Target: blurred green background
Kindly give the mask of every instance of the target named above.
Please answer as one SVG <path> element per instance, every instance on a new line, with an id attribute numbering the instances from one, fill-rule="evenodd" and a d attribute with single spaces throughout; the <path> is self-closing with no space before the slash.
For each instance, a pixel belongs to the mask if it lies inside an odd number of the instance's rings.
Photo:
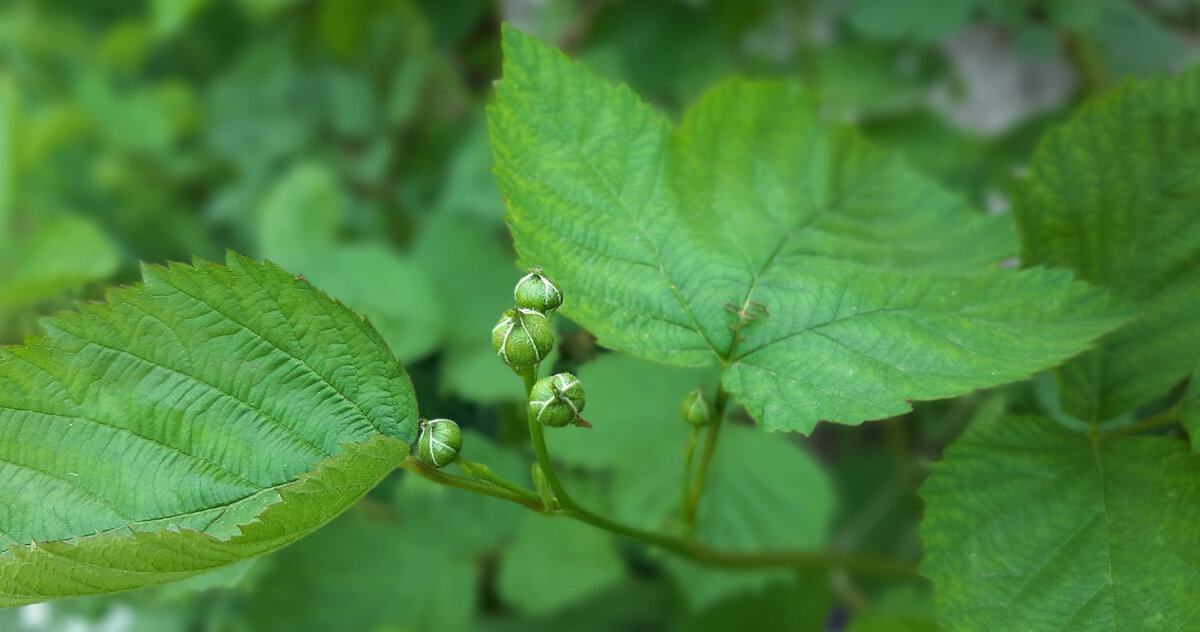
<path id="1" fill-rule="evenodd" d="M 274 261 L 371 318 L 412 375 L 424 415 L 453 417 L 468 429 L 472 457 L 519 478 L 526 463 L 507 447 L 521 443 L 520 383 L 493 357 L 488 334 L 519 276 L 491 174 L 484 108 L 500 70 L 499 25 L 504 20 L 559 47 L 676 117 L 708 87 L 732 74 L 790 78 L 812 89 L 828 118 L 854 121 L 865 134 L 972 200 L 984 212 L 1005 212 L 1007 189 L 1045 129 L 1082 101 L 1131 78 L 1180 69 L 1199 57 L 1200 1 L 1194 0 L 623 0 L 149 0 L 5 0 L 0 3 L 0 343 L 12 344 L 38 331 L 38 317 L 103 297 L 103 287 L 137 281 L 139 262 L 222 258 L 225 248 Z M 697 588 L 694 568 L 681 571 L 588 527 L 538 519 L 519 510 L 396 475 L 336 522 L 290 549 L 181 584 L 110 597 L 78 599 L 0 611 L 0 630 L 124 631 L 679 630 L 757 629 L 769 623 L 786 630 L 934 630 L 926 585 L 855 585 L 846 578 L 797 578 L 744 594 Z M 821 429 L 805 444 L 834 472 L 839 500 L 834 542 L 910 559 L 919 558 L 917 485 L 928 462 L 965 421 L 994 409 L 991 397 L 1038 398 L 1036 389 L 1021 388 L 921 408 L 895 425 Z M 558 367 L 575 368 L 599 353 L 587 333 L 564 322 Z M 633 374 L 654 380 L 653 369 L 605 361 L 591 369 L 595 380 Z M 607 473 L 580 468 L 575 484 L 604 504 Z M 661 406 L 671 411 L 687 384 L 679 394 L 664 386 Z"/>

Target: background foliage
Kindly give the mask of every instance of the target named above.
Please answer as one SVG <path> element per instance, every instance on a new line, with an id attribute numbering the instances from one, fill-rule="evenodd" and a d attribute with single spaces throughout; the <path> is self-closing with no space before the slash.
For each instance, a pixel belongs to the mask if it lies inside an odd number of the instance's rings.
<path id="1" fill-rule="evenodd" d="M 1037 141 L 1089 97 L 1111 93 L 1122 81 L 1181 69 L 1196 58 L 1200 4 L 1184 0 L 894 2 L 890 0 L 707 2 L 412 0 L 168 0 L 120 3 L 13 0 L 0 8 L 0 344 L 38 332 L 37 318 L 139 278 L 138 262 L 222 260 L 225 248 L 274 261 L 370 318 L 412 377 L 423 415 L 452 417 L 468 428 L 469 456 L 516 480 L 525 480 L 520 383 L 495 358 L 487 337 L 519 273 L 492 167 L 484 110 L 500 71 L 500 22 L 506 20 L 632 88 L 677 123 L 706 89 L 734 74 L 793 79 L 815 96 L 812 116 L 853 126 L 876 145 L 900 151 L 909 166 L 960 194 L 981 225 L 1000 226 L 1011 205 L 1023 224 L 1040 208 L 1087 208 L 1085 194 L 1017 182 L 1026 169 L 1047 184 L 1067 170 L 1055 160 L 1081 141 L 1102 145 L 1109 139 L 1089 132 L 1119 106 L 1105 105 L 1052 135 L 1034 160 Z M 290 548 L 178 584 L 143 591 L 0 611 L 3 629 L 63 630 L 84 623 L 108 630 L 331 630 L 730 629 L 767 621 L 795 630 L 937 630 L 928 582 L 872 582 L 787 572 L 719 573 L 673 559 L 655 559 L 600 531 L 394 474 L 342 517 Z M 924 405 L 894 419 L 855 428 L 822 423 L 810 437 L 763 433 L 746 425 L 729 426 L 707 501 L 709 539 L 729 547 L 829 545 L 916 561 L 921 555 L 919 486 L 941 451 L 970 423 L 960 454 L 982 444 L 1032 441 L 989 425 L 1006 413 L 1058 416 L 1053 382 L 1096 383 L 1090 364 L 1106 354 L 1122 369 L 1114 401 L 1063 401 L 1067 413 L 1083 419 L 1119 415 L 1195 370 L 1195 353 L 1148 322 L 1112 333 L 1101 348 L 1033 381 Z M 550 442 L 583 500 L 649 529 L 669 520 L 656 500 L 678 490 L 656 472 L 678 471 L 688 427 L 673 423 L 682 394 L 713 375 L 606 353 L 590 334 L 562 318 L 557 366 L 578 371 L 592 394 L 588 419 L 610 432 L 551 434 Z M 1159 276 L 1153 288 L 1136 285 L 1104 253 L 1046 254 L 1058 235 L 1025 225 L 1020 246 L 1024 260 L 1067 266 L 1167 322 L 1187 305 L 1195 274 L 1168 255 L 1138 265 Z M 963 481 L 1013 468 L 1059 476 L 1064 463 L 1079 467 L 1081 488 L 1090 482 L 1092 450 L 1037 425 L 1058 453 L 1028 455 L 1028 462 L 944 464 Z M 1144 472 L 1144 463 L 1186 459 L 1167 445 L 1143 442 L 1105 455 L 1135 479 L 1186 475 Z M 1135 348 L 1174 350 L 1168 369 L 1138 381 Z M 1139 507 L 1136 490 L 1113 489 L 1116 510 L 1153 522 L 1154 509 Z M 1028 493 L 1017 485 L 975 498 L 979 512 Z M 1143 160 L 1157 186 L 1171 192 L 1186 176 Z M 1017 513 L 982 530 L 1000 537 L 1023 524 Z M 1179 225 L 1139 227 L 1147 237 L 1182 234 Z M 1078 524 L 1037 540 L 1050 551 Z M 1123 175 L 1129 164 L 1095 164 L 1087 171 Z M 964 492 L 934 483 L 924 500 Z M 1160 145 L 1152 130 L 1137 138 L 1147 150 Z M 1099 187 L 1087 194 L 1109 198 L 1120 193 Z M 750 468 L 732 458 L 759 455 Z M 1136 561 L 1144 550 L 1118 551 Z M 749 528 L 740 517 L 762 514 Z"/>

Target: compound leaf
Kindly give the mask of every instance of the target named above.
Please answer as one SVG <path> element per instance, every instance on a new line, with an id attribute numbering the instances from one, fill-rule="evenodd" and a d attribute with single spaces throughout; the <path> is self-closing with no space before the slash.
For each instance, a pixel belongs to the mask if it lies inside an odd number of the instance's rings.
<path id="1" fill-rule="evenodd" d="M 624 87 L 612 87 L 557 52 L 510 28 L 505 30 L 505 71 L 489 116 L 498 183 L 509 207 L 508 221 L 523 263 L 541 265 L 567 292 L 563 312 L 597 334 L 602 344 L 661 362 L 684 366 L 725 365 L 725 384 L 766 429 L 810 431 L 820 419 L 852 424 L 907 412 L 910 399 L 935 399 L 1023 378 L 1082 350 L 1089 340 L 1114 326 L 1105 296 L 1060 272 L 1000 270 L 995 266 L 1013 252 L 1007 218 L 982 216 L 890 155 L 871 148 L 845 128 L 822 124 L 811 101 L 789 85 L 731 82 L 711 92 L 676 129 Z"/>
<path id="2" fill-rule="evenodd" d="M 281 547 L 333 518 L 403 460 L 416 433 L 416 409 L 411 383 L 380 337 L 360 317 L 283 270 L 230 254 L 226 267 L 204 262 L 144 268 L 144 285 L 110 291 L 107 304 L 91 304 L 45 321 L 46 335 L 0 352 L 0 540 L 9 547 L 0 554 L 0 607 L 65 596 L 120 591 L 184 578 Z"/>
<path id="3" fill-rule="evenodd" d="M 1200 100 L 1200 69 L 1177 77 L 1131 85 L 1082 109 L 1073 119 L 1049 135 L 1032 160 L 1029 176 L 1020 184 L 1014 207 L 1021 237 L 1022 261 L 1027 264 L 1071 268 L 1083 279 L 1106 288 L 1139 307 L 1138 317 L 1103 338 L 1097 348 L 1066 363 L 1057 372 L 1063 406 L 1069 414 L 1087 420 L 1106 420 L 1160 396 L 1190 373 L 1200 352 L 1200 231 Z"/>
<path id="4" fill-rule="evenodd" d="M 921 530 L 926 555 L 921 571 L 935 582 L 937 606 L 942 622 L 951 630 L 1019 629 L 1034 632 L 1068 630 L 1091 632 L 1187 629 L 1200 617 L 1200 605 L 1194 597 L 1200 589 L 1200 528 L 1200 463 L 1181 440 L 1160 435 L 1094 441 L 1066 430 L 1046 418 L 1013 418 L 971 430 L 949 448 L 920 491 L 927 507 Z"/>

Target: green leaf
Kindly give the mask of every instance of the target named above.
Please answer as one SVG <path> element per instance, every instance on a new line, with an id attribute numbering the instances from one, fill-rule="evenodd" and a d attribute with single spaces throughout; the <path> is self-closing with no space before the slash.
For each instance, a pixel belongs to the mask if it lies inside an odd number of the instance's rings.
<path id="1" fill-rule="evenodd" d="M 1084 420 L 1106 420 L 1163 394 L 1191 372 L 1200 353 L 1200 264 L 1200 178 L 1200 155 L 1194 150 L 1200 143 L 1200 69 L 1172 79 L 1159 79 L 1124 88 L 1090 104 L 1047 137 L 1032 160 L 1029 175 L 1019 185 L 1014 208 L 1021 235 L 1022 260 L 1026 264 L 1071 268 L 1083 279 L 1106 288 L 1137 306 L 1137 318 L 1103 338 L 1098 348 L 1071 361 L 1056 371 L 1065 411 Z"/>
<path id="2" fill-rule="evenodd" d="M 908 586 L 890 589 L 859 616 L 853 617 L 851 626 L 845 632 L 938 632 L 943 629 L 937 624 L 932 594 L 927 591 L 922 592 Z"/>
<path id="3" fill-rule="evenodd" d="M 412 538 L 416 534 L 405 525 L 374 518 L 356 508 L 297 544 L 272 557 L 274 564 L 249 600 L 248 622 L 256 632 L 326 632 L 332 630 L 367 631 L 389 624 L 408 624 L 412 630 L 444 630 L 452 632 L 470 630 L 475 614 L 475 564 L 470 558 L 450 556 L 442 547 L 429 546 L 429 540 Z"/>
<path id="4" fill-rule="evenodd" d="M 1100 14 L 1093 28 L 1093 35 L 1102 54 L 1105 68 L 1116 76 L 1139 75 L 1148 75 L 1169 70 L 1175 64 L 1186 63 L 1187 53 L 1184 42 L 1179 35 L 1158 21 L 1151 9 L 1123 0 L 1103 0 L 1097 3 Z M 1137 42 L 1137 46 L 1129 46 L 1129 42 Z"/>
<path id="5" fill-rule="evenodd" d="M 107 304 L 89 304 L 44 322 L 46 336 L 0 352 L 0 495 L 6 499 L 0 517 L 0 539 L 10 547 L 0 555 L 0 607 L 66 596 L 118 591 L 181 579 L 276 549 L 300 537 L 344 510 L 403 460 L 416 433 L 417 413 L 411 384 L 378 335 L 359 316 L 282 270 L 230 254 L 225 268 L 211 263 L 144 268 L 144 285 L 110 291 Z"/>
<path id="6" fill-rule="evenodd" d="M 480 587 L 477 558 L 493 552 L 511 539 L 527 509 L 431 482 L 405 473 L 390 504 L 366 501 L 308 538 L 268 558 L 273 565 L 250 600 L 248 620 L 255 632 L 323 632 L 331 630 L 377 630 L 386 625 L 408 626 L 402 629 L 452 631 L 474 629 Z M 467 430 L 464 442 L 464 454 L 476 462 L 487 463 L 497 474 L 516 481 L 529 470 L 523 460 L 511 452 L 499 449 L 483 436 Z"/>
<path id="7" fill-rule="evenodd" d="M 1182 441 L 1162 435 L 1091 441 L 1046 419 L 1013 417 L 979 430 L 973 428 L 947 450 L 920 491 L 927 507 L 921 530 L 927 553 L 921 571 L 935 582 L 937 606 L 942 623 L 952 630 L 1022 629 L 1032 631 L 1126 632 L 1189 629 L 1199 620 L 1200 562 L 1200 464 Z"/>
<path id="8" fill-rule="evenodd" d="M 12 212 L 12 208 L 16 198 L 17 176 L 19 164 L 18 157 L 19 153 L 18 134 L 22 122 L 21 118 L 19 98 L 15 79 L 5 73 L 0 75 L 0 230 L 7 226 Z"/>
<path id="9" fill-rule="evenodd" d="M 819 574 L 801 576 L 799 581 L 778 584 L 762 590 L 725 600 L 711 608 L 683 614 L 673 629 L 690 632 L 726 632 L 730 630 L 785 630 L 808 631 L 827 630 L 831 607 L 828 580 Z"/>
<path id="10" fill-rule="evenodd" d="M 613 536 L 588 524 L 564 520 L 549 520 L 537 514 L 528 512 L 512 546 L 505 550 L 500 563 L 497 588 L 503 600 L 530 616 L 540 616 L 554 613 L 568 606 L 576 604 L 604 589 L 620 582 L 625 573 L 623 560 L 616 549 Z"/>
<path id="11" fill-rule="evenodd" d="M 32 304 L 84 283 L 106 278 L 115 272 L 119 262 L 117 252 L 103 232 L 92 222 L 84 218 L 66 215 L 46 219 L 21 217 L 23 226 L 12 228 L 0 224 L 0 309 Z"/>
<path id="12" fill-rule="evenodd" d="M 1187 389 L 1182 399 L 1178 405 L 1178 416 L 1190 439 L 1194 452 L 1200 452 L 1200 366 L 1191 375 Z"/>
<path id="13" fill-rule="evenodd" d="M 700 541 L 719 550 L 754 552 L 769 550 L 823 550 L 828 544 L 835 500 L 832 483 L 828 475 L 812 456 L 785 436 L 765 433 L 743 426 L 732 425 L 722 429 L 720 442 L 710 467 L 709 482 L 699 509 L 695 534 Z M 791 570 L 778 570 L 731 573 L 672 557 L 665 562 L 693 608 L 704 608 L 735 594 L 759 591 L 770 585 L 789 581 L 796 574 Z M 812 582 L 821 582 L 824 578 L 808 578 Z"/>
<path id="14" fill-rule="evenodd" d="M 873 38 L 886 39 L 910 39 L 918 41 L 932 42 L 958 31 L 966 24 L 972 13 L 983 0 L 958 0 L 950 3 L 939 0 L 908 0 L 902 3 L 891 0 L 854 0 L 849 11 L 849 22 L 860 32 Z"/>
<path id="15" fill-rule="evenodd" d="M 259 230 L 261 248 L 264 256 L 295 274 L 301 274 L 336 299 L 369 318 L 399 359 L 406 362 L 421 358 L 437 347 L 443 336 L 442 308 L 433 279 L 425 268 L 411 258 L 395 252 L 387 245 L 373 242 L 341 243 L 337 239 L 344 210 L 344 197 L 332 174 L 324 167 L 314 164 L 301 164 L 285 174 L 266 201 L 260 217 Z"/>
<path id="16" fill-rule="evenodd" d="M 1113 326 L 1104 296 L 1058 272 L 997 270 L 994 265 L 1012 253 L 1006 217 L 984 217 L 895 159 L 864 144 L 849 129 L 822 125 L 810 101 L 789 85 L 732 82 L 710 93 L 676 130 L 624 87 L 614 89 L 562 55 L 511 29 L 505 29 L 505 74 L 489 114 L 498 183 L 508 203 L 509 224 L 523 263 L 543 266 L 565 291 L 564 313 L 596 334 L 602 344 L 661 362 L 685 366 L 725 365 L 725 384 L 766 429 L 810 431 L 820 419 L 852 424 L 907 412 L 910 400 L 947 397 L 1025 377 L 1083 349 L 1087 341 Z"/>
<path id="17" fill-rule="evenodd" d="M 685 445 L 693 429 L 680 418 L 679 407 L 684 396 L 699 385 L 712 382 L 712 371 L 666 367 L 625 355 L 609 353 L 582 367 L 578 373 L 590 399 L 585 415 L 594 427 L 590 429 L 566 428 L 546 434 L 551 454 L 565 462 L 601 471 L 611 476 L 610 489 L 614 518 L 646 529 L 669 530 L 678 528 Z M 822 548 L 826 543 L 835 507 L 831 479 L 808 453 L 785 436 L 727 423 L 711 464 L 709 482 L 697 518 L 696 534 L 700 541 L 720 550 L 749 551 Z M 787 581 L 793 576 L 789 571 L 722 572 L 670 557 L 665 563 L 694 608 L 704 608 L 733 595 L 759 590 L 769 584 Z M 769 517 L 761 512 L 769 506 Z"/>

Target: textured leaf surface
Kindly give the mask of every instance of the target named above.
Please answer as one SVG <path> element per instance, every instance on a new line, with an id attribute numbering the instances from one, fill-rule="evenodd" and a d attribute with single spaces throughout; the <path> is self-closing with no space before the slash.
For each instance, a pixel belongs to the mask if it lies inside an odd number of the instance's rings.
<path id="1" fill-rule="evenodd" d="M 1200 462 L 1188 452 L 1186 443 L 1170 437 L 1133 437 L 1093 442 L 1042 418 L 1009 418 L 970 432 L 950 447 L 920 491 L 927 507 L 921 530 L 927 552 L 921 571 L 935 582 L 939 615 L 950 630 L 1022 629 L 1032 631 L 1124 632 L 1191 629 L 1200 618 L 1200 604 L 1194 597 L 1200 589 Z"/>
<path id="2" fill-rule="evenodd" d="M 398 464 L 416 435 L 416 410 L 411 384 L 380 338 L 359 316 L 278 268 L 230 254 L 226 267 L 208 263 L 144 268 L 144 285 L 110 292 L 107 303 L 87 305 L 44 322 L 46 336 L 0 352 L 0 540 L 10 546 L 0 557 L 0 605 L 7 606 L 62 596 L 116 591 L 179 579 L 277 548 L 299 537 L 338 514 Z"/>
<path id="3" fill-rule="evenodd" d="M 1103 338 L 1098 348 L 1065 364 L 1057 373 L 1065 410 L 1079 418 L 1105 420 L 1161 395 L 1190 372 L 1200 354 L 1200 196 L 1200 90 L 1200 69 L 1179 76 L 1129 86 L 1084 108 L 1072 120 L 1049 135 L 1033 159 L 1028 177 L 1020 185 L 1014 208 L 1021 236 L 1022 260 L 1027 264 L 1071 268 L 1081 277 L 1139 306 L 1139 317 Z"/>
<path id="4" fill-rule="evenodd" d="M 609 354 L 583 366 L 578 373 L 590 397 L 586 416 L 594 427 L 586 430 L 571 427 L 546 434 L 551 454 L 571 464 L 611 473 L 611 501 L 615 518 L 647 529 L 670 530 L 678 527 L 683 448 L 692 430 L 678 415 L 683 396 L 701 384 L 712 383 L 713 371 L 660 366 L 628 355 Z M 756 551 L 767 549 L 816 549 L 826 545 L 834 509 L 834 497 L 830 477 L 809 454 L 787 437 L 729 423 L 721 431 L 721 440 L 711 465 L 709 482 L 697 519 L 696 536 L 704 543 L 721 550 Z M 702 608 L 736 594 L 758 590 L 769 584 L 787 581 L 793 575 L 786 571 L 723 573 L 670 557 L 666 566 L 682 587 L 691 606 Z"/>
<path id="5" fill-rule="evenodd" d="M 597 334 L 602 344 L 658 361 L 685 366 L 726 365 L 725 384 L 766 428 L 808 431 L 821 419 L 853 424 L 909 411 L 908 400 L 945 397 L 1021 378 L 1071 355 L 1111 326 L 1100 294 L 1057 272 L 996 270 L 992 265 L 1011 254 L 1011 234 L 1005 217 L 983 217 L 888 155 L 872 149 L 846 129 L 819 124 L 813 104 L 786 84 L 729 83 L 707 95 L 677 130 L 623 87 L 612 87 L 560 54 L 509 28 L 505 31 L 505 73 L 489 116 L 499 184 L 508 204 L 510 227 L 523 262 L 543 266 L 567 293 L 563 312 Z M 757 318 L 740 321 L 727 307 Z"/>

